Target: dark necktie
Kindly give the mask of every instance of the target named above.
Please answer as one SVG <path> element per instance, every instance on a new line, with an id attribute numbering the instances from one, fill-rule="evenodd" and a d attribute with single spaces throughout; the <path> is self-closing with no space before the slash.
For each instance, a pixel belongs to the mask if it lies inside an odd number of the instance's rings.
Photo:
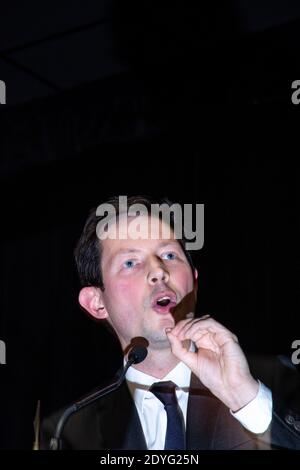
<path id="1" fill-rule="evenodd" d="M 172 381 L 166 381 L 155 383 L 151 386 L 150 391 L 163 403 L 167 416 L 167 427 L 164 450 L 185 450 L 185 429 L 183 416 L 177 401 L 175 390 L 176 386 Z"/>

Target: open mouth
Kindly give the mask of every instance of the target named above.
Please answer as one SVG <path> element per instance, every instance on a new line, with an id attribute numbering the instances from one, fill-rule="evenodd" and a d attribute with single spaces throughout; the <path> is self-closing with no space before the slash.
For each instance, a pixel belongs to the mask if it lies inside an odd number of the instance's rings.
<path id="1" fill-rule="evenodd" d="M 164 307 L 168 305 L 171 301 L 171 299 L 169 297 L 165 296 L 166 297 L 162 297 L 162 298 L 157 300 L 156 303 L 158 306 L 162 306 Z"/>
<path id="2" fill-rule="evenodd" d="M 168 313 L 172 307 L 175 307 L 177 303 L 176 295 L 173 293 L 161 293 L 156 296 L 152 304 L 152 307 L 156 312 L 161 313 Z"/>

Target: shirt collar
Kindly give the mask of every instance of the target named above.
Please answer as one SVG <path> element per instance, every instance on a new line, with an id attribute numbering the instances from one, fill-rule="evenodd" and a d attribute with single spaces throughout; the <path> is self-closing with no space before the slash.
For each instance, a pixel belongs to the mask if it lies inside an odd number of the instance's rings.
<path id="1" fill-rule="evenodd" d="M 148 390 L 153 383 L 163 381 L 172 381 L 180 388 L 189 387 L 191 371 L 183 362 L 179 362 L 167 375 L 160 379 L 157 378 L 145 373 L 138 370 L 133 367 L 129 368 L 126 374 L 126 378 L 128 382 L 134 383 L 140 388 Z"/>
<path id="2" fill-rule="evenodd" d="M 143 408 L 143 403 L 145 398 L 150 398 L 153 396 L 149 391 L 149 389 L 153 383 L 163 381 L 171 381 L 175 383 L 179 389 L 183 392 L 187 392 L 190 384 L 191 371 L 183 362 L 179 362 L 167 375 L 160 379 L 139 371 L 133 367 L 129 368 L 127 372 L 126 377 L 127 383 L 131 394 L 135 402 L 137 407 L 142 410 Z"/>

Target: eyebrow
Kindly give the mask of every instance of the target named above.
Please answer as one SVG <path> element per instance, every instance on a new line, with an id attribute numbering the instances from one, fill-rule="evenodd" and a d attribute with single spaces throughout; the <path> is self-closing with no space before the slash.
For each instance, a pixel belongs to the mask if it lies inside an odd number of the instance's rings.
<path id="1" fill-rule="evenodd" d="M 178 241 L 174 240 L 169 240 L 165 242 L 161 242 L 158 246 L 158 248 L 160 248 L 171 245 L 177 245 L 175 246 L 179 245 Z"/>
<path id="2" fill-rule="evenodd" d="M 132 248 L 133 249 L 121 249 L 112 256 L 115 257 L 119 255 L 131 253 L 138 253 L 142 251 L 143 250 L 140 250 Z"/>
<path id="3" fill-rule="evenodd" d="M 144 250 L 141 250 L 133 248 L 123 248 L 125 249 L 121 249 L 113 255 L 113 259 L 114 258 L 120 255 L 132 253 L 140 253 Z M 162 242 L 158 245 L 158 249 L 161 248 L 172 245 L 176 245 L 177 247 L 178 243 L 175 240 L 171 240 L 171 241 Z"/>

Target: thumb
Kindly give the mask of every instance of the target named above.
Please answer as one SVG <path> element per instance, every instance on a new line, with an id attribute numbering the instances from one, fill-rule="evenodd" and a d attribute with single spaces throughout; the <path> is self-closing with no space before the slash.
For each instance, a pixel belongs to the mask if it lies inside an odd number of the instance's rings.
<path id="1" fill-rule="evenodd" d="M 190 369 L 195 370 L 197 365 L 197 354 L 193 352 L 189 351 L 184 347 L 183 347 L 182 343 L 178 338 L 178 337 L 173 334 L 171 329 L 169 327 L 165 330 L 171 346 L 172 353 L 180 360 L 187 365 Z"/>

